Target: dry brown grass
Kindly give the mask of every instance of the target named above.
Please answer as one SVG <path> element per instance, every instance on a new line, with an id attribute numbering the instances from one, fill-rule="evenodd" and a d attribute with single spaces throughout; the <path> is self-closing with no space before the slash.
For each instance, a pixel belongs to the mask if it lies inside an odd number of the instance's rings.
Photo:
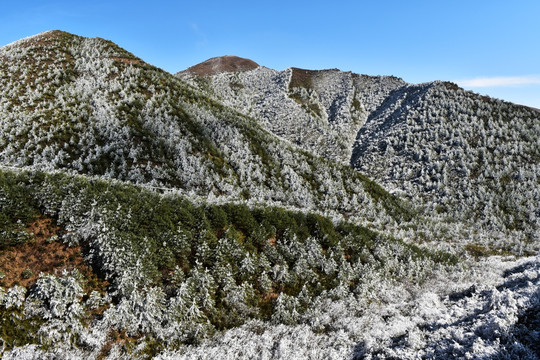
<path id="1" fill-rule="evenodd" d="M 263 300 L 267 302 L 271 302 L 279 297 L 280 292 L 269 292 L 265 294 L 264 293 Z"/>
<path id="2" fill-rule="evenodd" d="M 312 78 L 321 71 L 313 70 L 309 70 L 297 68 L 293 67 L 290 81 L 289 86 L 289 91 L 296 87 L 302 87 L 307 89 L 311 89 L 313 87 Z"/>
<path id="3" fill-rule="evenodd" d="M 90 266 L 87 265 L 82 255 L 80 246 L 70 247 L 57 241 L 51 241 L 52 237 L 58 234 L 60 228 L 55 224 L 51 218 L 39 217 L 38 219 L 27 226 L 27 230 L 34 234 L 34 238 L 25 244 L 11 247 L 6 249 L 0 253 L 0 269 L 6 276 L 0 281 L 0 285 L 7 287 L 11 287 L 16 284 L 27 287 L 30 286 L 36 282 L 40 273 L 61 274 L 63 270 L 69 270 L 78 269 L 83 275 L 87 281 L 86 286 L 90 289 L 104 290 L 108 284 L 105 280 L 101 280 L 93 272 Z M 27 269 L 31 270 L 32 276 L 26 278 L 22 275 Z"/>
<path id="4" fill-rule="evenodd" d="M 137 59 L 128 58 L 122 57 L 111 57 L 110 59 L 121 62 L 125 64 L 136 64 L 143 65 L 143 63 L 141 60 Z"/>

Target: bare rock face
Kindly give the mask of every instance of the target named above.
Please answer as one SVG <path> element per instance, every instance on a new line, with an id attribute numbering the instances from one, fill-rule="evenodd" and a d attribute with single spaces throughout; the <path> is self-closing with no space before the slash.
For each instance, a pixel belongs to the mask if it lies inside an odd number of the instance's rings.
<path id="1" fill-rule="evenodd" d="M 210 76 L 226 72 L 241 72 L 255 69 L 260 66 L 255 62 L 249 59 L 227 55 L 220 57 L 215 57 L 193 66 L 185 70 L 185 72 L 201 76 Z"/>

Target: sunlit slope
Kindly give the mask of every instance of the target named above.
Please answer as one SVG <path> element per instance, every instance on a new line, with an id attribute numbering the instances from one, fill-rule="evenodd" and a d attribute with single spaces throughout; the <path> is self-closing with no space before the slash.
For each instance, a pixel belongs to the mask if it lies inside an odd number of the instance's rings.
<path id="1" fill-rule="evenodd" d="M 44 169 L 64 169 L 83 174 L 97 175 L 161 187 L 172 187 L 206 197 L 271 203 L 353 216 L 364 221 L 391 222 L 408 214 L 400 202 L 376 184 L 349 168 L 322 159 L 264 130 L 258 122 L 222 104 L 175 77 L 142 61 L 109 41 L 97 38 L 85 38 L 54 30 L 0 48 L 1 97 L 0 159 L 4 164 L 16 166 L 31 166 Z"/>

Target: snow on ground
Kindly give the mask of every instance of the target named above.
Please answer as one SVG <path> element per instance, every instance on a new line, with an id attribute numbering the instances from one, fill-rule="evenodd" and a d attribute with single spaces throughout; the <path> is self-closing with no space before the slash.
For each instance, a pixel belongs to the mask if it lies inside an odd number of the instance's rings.
<path id="1" fill-rule="evenodd" d="M 379 303 L 372 303 L 361 315 L 348 310 L 345 303 L 328 307 L 329 319 L 323 324 L 324 332 L 319 331 L 307 321 L 305 325 L 291 327 L 283 325 L 269 326 L 260 322 L 251 322 L 239 328 L 233 329 L 198 346 L 161 354 L 159 359 L 210 359 L 218 357 L 222 359 L 425 359 L 538 359 L 540 355 L 540 289 L 540 257 L 529 257 L 515 260 L 493 257 L 472 264 L 457 271 L 440 273 L 420 288 L 409 288 L 410 284 L 402 284 L 401 288 L 388 288 L 385 300 Z"/>

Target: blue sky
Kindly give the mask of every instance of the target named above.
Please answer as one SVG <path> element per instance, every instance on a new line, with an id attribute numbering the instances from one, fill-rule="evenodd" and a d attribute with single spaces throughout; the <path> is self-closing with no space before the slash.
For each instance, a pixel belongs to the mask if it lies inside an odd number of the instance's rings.
<path id="1" fill-rule="evenodd" d="M 413 83 L 435 80 L 453 81 L 468 89 L 502 99 L 540 108 L 540 0 L 489 1 L 476 0 L 342 1 L 217 1 L 138 1 L 102 1 L 27 0 L 22 2 L 4 2 L 0 16 L 0 46 L 46 30 L 58 29 L 84 36 L 98 36 L 111 40 L 152 64 L 174 73 L 211 57 L 229 54 L 250 58 L 262 65 L 276 69 L 282 69 L 292 66 L 313 69 L 333 68 L 371 75 L 395 75 Z"/>

